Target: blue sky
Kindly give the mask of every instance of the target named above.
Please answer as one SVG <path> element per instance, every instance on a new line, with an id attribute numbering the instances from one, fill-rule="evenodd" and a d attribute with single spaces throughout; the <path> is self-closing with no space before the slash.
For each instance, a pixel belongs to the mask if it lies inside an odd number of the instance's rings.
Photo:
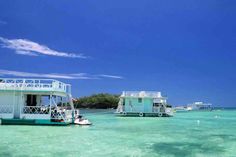
<path id="1" fill-rule="evenodd" d="M 178 105 L 198 101 L 210 102 L 217 106 L 236 106 L 236 33 L 236 1 L 232 0 L 154 0 L 54 0 L 47 1 L 37 0 L 32 1 L 8 0 L 0 2 L 0 77 L 15 77 L 24 76 L 57 78 L 73 85 L 73 93 L 75 97 L 93 94 L 99 92 L 120 93 L 124 90 L 157 90 L 168 96 L 171 104 Z"/>

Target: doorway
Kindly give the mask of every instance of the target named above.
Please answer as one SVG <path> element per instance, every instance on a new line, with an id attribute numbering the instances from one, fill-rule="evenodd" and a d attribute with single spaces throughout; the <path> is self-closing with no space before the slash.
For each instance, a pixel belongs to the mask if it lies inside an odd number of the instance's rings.
<path id="1" fill-rule="evenodd" d="M 27 95 L 26 100 L 26 106 L 36 106 L 37 104 L 37 99 L 36 101 L 37 96 L 35 95 Z"/>

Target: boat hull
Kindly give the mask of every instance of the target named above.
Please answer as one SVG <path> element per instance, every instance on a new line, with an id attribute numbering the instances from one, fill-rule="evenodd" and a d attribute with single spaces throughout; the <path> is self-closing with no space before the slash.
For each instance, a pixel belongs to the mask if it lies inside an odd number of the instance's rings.
<path id="1" fill-rule="evenodd" d="M 86 120 L 81 120 L 77 119 L 74 121 L 74 125 L 92 125 L 92 123 L 90 121 Z"/>
<path id="2" fill-rule="evenodd" d="M 31 120 L 27 119 L 1 119 L 1 125 L 52 125 L 63 126 L 71 124 L 68 122 L 69 123 L 65 122 L 53 122 L 50 120 L 45 120 L 31 119 L 33 120 L 29 119 Z"/>
<path id="3" fill-rule="evenodd" d="M 161 113 L 145 113 L 131 112 L 122 112 L 120 113 L 116 113 L 115 112 L 116 116 L 125 117 L 171 117 L 174 116 L 166 113 L 159 114 Z"/>

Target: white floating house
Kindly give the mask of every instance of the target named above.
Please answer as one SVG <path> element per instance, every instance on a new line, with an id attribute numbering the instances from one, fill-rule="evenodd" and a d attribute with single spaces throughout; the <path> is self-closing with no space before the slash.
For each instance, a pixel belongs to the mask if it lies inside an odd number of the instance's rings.
<path id="1" fill-rule="evenodd" d="M 191 104 L 186 105 L 188 106 L 186 107 L 189 108 L 189 111 L 195 111 L 202 110 L 209 111 L 213 110 L 212 104 L 210 103 L 199 102 L 195 102 Z"/>
<path id="2" fill-rule="evenodd" d="M 0 124 L 19 124 L 42 125 L 65 125 L 70 124 L 74 122 L 75 112 L 72 100 L 71 91 L 71 85 L 67 84 L 61 82 L 56 80 L 42 79 L 8 79 L 4 78 L 0 80 Z"/>
<path id="3" fill-rule="evenodd" d="M 139 117 L 148 116 L 156 116 L 160 117 L 165 116 L 173 116 L 173 112 L 171 107 L 167 103 L 167 97 L 163 97 L 160 92 L 137 91 L 124 91 L 120 97 L 120 99 L 116 113 L 117 115 L 126 116 L 141 116 Z"/>

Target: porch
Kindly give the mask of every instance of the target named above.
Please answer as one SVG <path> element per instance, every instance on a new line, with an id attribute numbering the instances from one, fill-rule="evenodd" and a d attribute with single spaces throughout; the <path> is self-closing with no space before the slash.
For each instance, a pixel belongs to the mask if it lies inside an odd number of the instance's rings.
<path id="1" fill-rule="evenodd" d="M 32 123 L 32 119 L 33 120 L 39 123 L 44 123 L 53 124 L 54 122 L 59 123 L 64 123 L 69 124 L 73 122 L 73 114 L 74 114 L 72 109 L 68 109 L 61 107 L 54 107 L 50 109 L 50 107 L 40 106 L 24 106 L 21 110 L 19 117 L 20 118 L 14 118 L 14 107 L 13 107 L 9 105 L 0 105 L 0 119 L 6 119 L 10 120 L 10 119 L 20 122 L 19 120 L 26 120 L 24 121 L 31 120 Z"/>

